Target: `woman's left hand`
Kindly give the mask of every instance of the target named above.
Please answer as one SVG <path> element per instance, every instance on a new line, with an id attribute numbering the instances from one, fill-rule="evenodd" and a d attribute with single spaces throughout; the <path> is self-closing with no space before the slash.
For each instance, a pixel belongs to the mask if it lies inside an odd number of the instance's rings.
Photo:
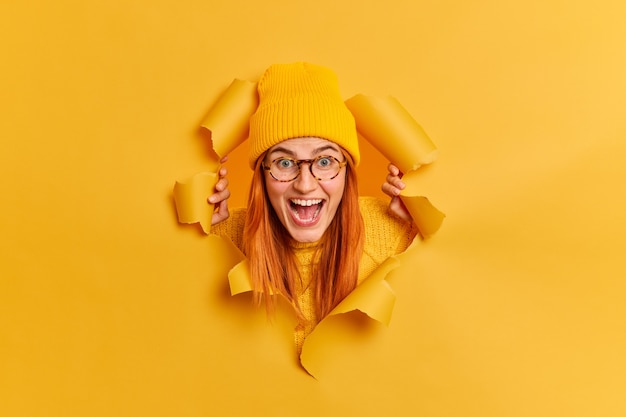
<path id="1" fill-rule="evenodd" d="M 386 181 L 381 188 L 384 193 L 391 197 L 389 208 L 389 211 L 396 216 L 406 221 L 413 221 L 412 217 L 404 204 L 401 200 L 399 196 L 402 190 L 406 187 L 405 183 L 401 180 L 403 174 L 398 167 L 390 163 L 388 166 L 389 173 L 386 178 Z"/>

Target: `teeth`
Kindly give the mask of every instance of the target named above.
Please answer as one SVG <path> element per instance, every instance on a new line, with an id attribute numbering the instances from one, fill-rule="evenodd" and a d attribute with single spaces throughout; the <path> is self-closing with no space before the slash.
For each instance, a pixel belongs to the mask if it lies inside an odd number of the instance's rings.
<path id="1" fill-rule="evenodd" d="M 307 200 L 297 199 L 293 199 L 290 201 L 294 204 L 302 206 L 310 206 L 319 204 L 323 201 L 321 199 Z"/>

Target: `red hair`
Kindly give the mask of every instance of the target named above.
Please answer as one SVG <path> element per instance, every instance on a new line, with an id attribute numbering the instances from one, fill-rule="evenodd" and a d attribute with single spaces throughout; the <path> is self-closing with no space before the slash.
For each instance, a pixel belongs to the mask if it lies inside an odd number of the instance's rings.
<path id="1" fill-rule="evenodd" d="M 258 302 L 264 301 L 268 312 L 272 311 L 274 304 L 271 294 L 281 294 L 291 303 L 299 316 L 303 318 L 296 291 L 297 283 L 300 278 L 296 256 L 293 247 L 293 239 L 281 223 L 270 202 L 266 190 L 265 175 L 261 167 L 262 155 L 257 161 L 249 192 L 249 202 L 243 237 L 243 251 L 249 261 L 253 292 Z M 356 174 L 352 159 L 344 151 L 347 161 L 343 196 L 331 223 L 318 243 L 315 256 L 319 259 L 311 268 L 311 283 L 314 287 L 314 309 L 317 319 L 321 320 L 357 286 L 359 264 L 364 242 L 364 226 L 358 203 L 358 190 Z"/>

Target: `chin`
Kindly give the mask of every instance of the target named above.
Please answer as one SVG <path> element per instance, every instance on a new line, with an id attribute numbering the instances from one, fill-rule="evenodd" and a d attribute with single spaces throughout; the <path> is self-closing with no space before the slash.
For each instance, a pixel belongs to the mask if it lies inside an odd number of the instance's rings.
<path id="1" fill-rule="evenodd" d="M 323 235 L 323 230 L 321 233 L 316 231 L 315 232 L 311 231 L 290 231 L 289 233 L 294 240 L 300 243 L 313 243 L 319 241 Z"/>

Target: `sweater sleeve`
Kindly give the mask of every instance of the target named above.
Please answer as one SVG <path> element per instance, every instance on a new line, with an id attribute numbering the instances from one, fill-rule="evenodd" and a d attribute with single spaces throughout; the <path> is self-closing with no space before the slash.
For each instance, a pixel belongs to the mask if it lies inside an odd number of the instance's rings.
<path id="1" fill-rule="evenodd" d="M 365 229 L 365 242 L 359 277 L 359 282 L 370 274 L 389 257 L 402 253 L 408 248 L 418 234 L 417 226 L 412 222 L 407 222 L 389 213 L 388 208 L 388 204 L 381 199 L 373 197 L 361 197 L 359 200 L 360 210 L 363 218 Z"/>
<path id="2" fill-rule="evenodd" d="M 247 210 L 244 208 L 230 209 L 230 216 L 225 220 L 211 227 L 210 233 L 218 235 L 229 239 L 238 249 L 242 250 L 243 233 Z"/>

